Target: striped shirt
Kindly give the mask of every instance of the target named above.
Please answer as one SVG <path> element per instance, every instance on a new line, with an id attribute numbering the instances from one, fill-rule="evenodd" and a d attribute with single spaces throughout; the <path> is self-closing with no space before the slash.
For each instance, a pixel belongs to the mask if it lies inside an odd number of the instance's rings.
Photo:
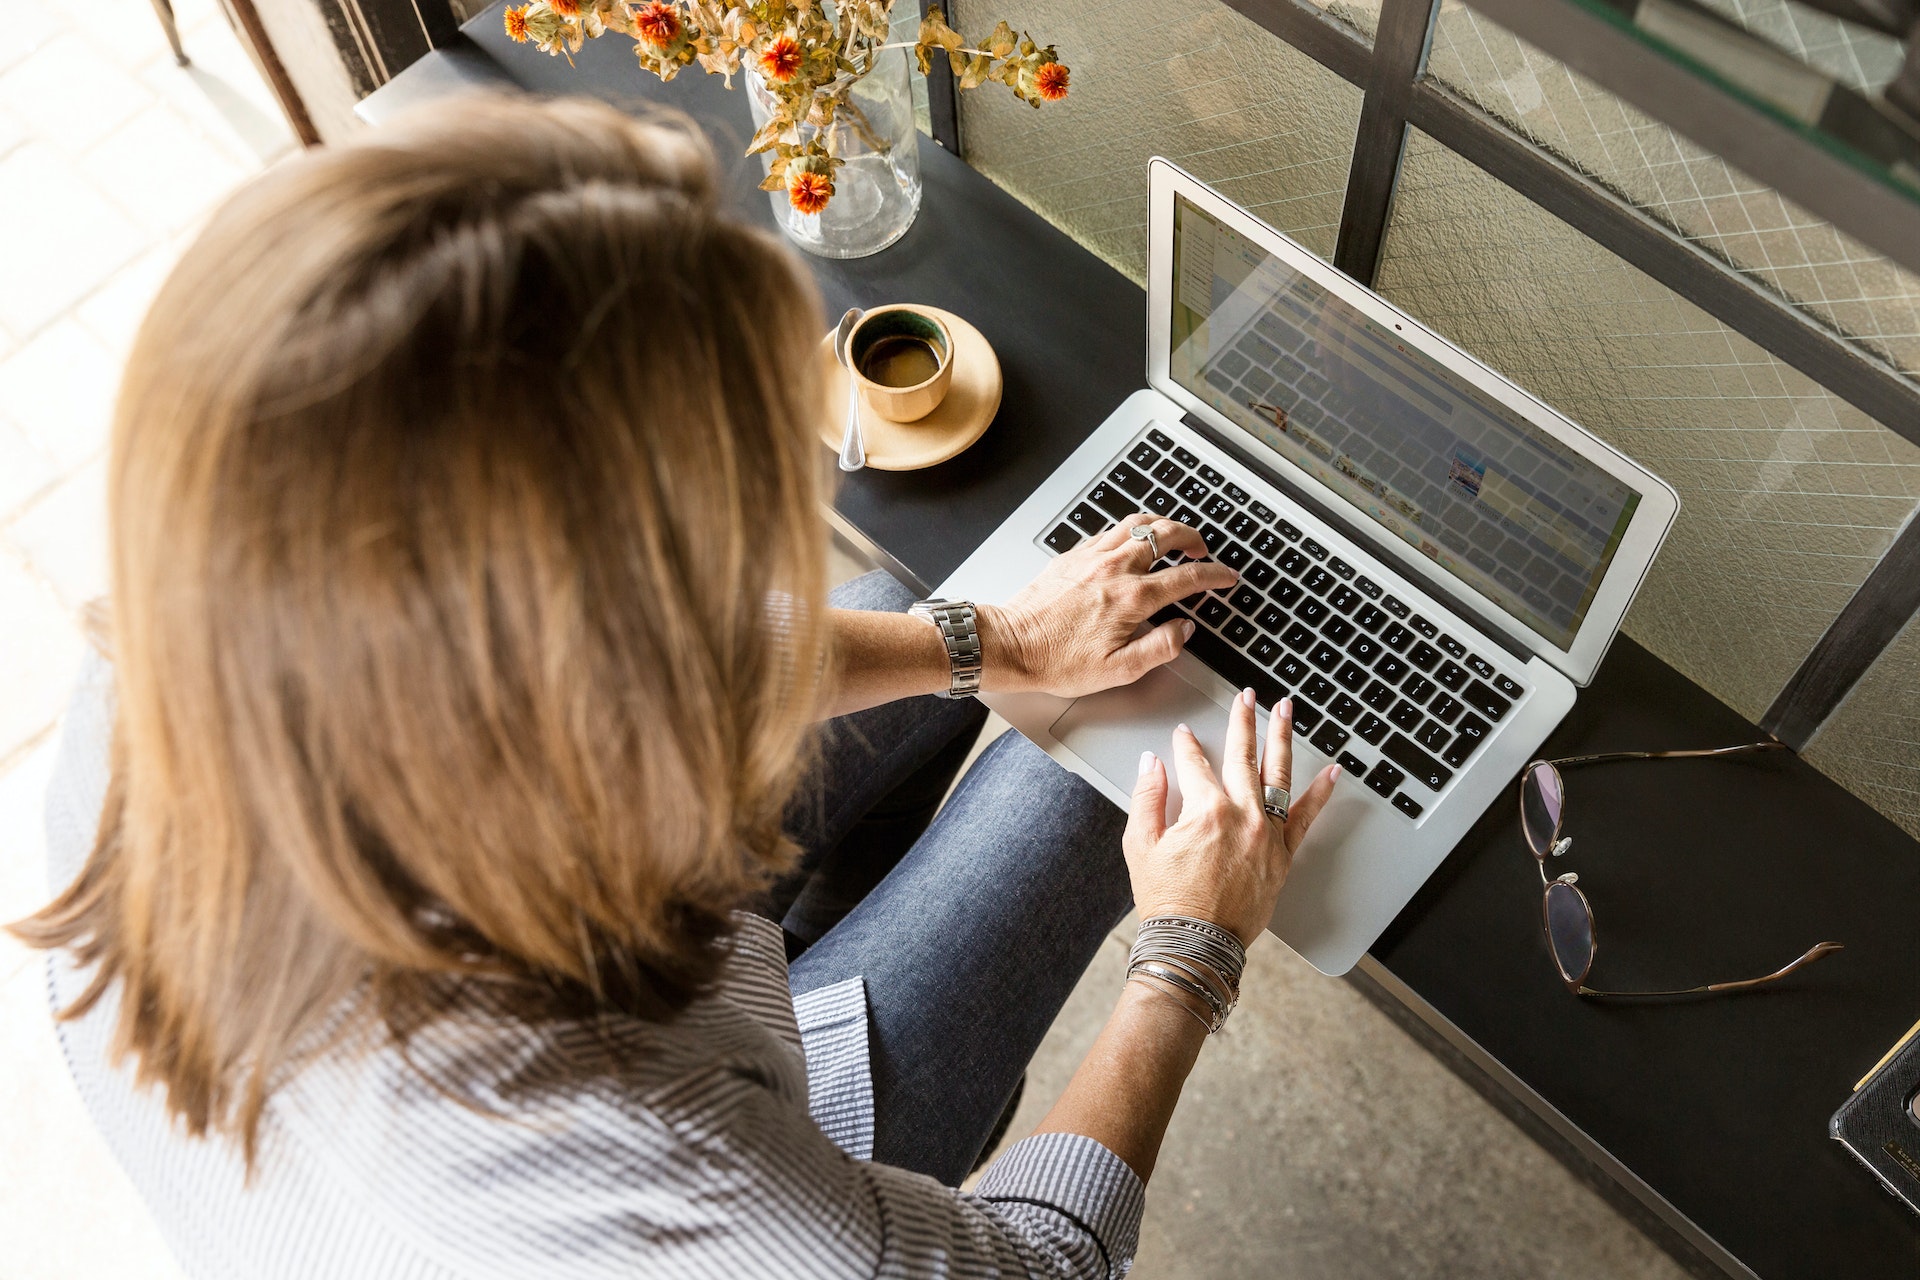
<path id="1" fill-rule="evenodd" d="M 531 1026 L 474 991 L 409 1041 L 404 1054 L 376 1025 L 352 1034 L 291 1074 L 269 1098 L 251 1182 L 234 1143 L 188 1138 L 154 1095 L 106 1059 L 117 1007 L 112 994 L 83 1019 L 60 1025 L 67 1060 L 85 1104 L 188 1273 L 197 1279 L 522 1280 L 526 1277 L 1105 1277 L 1125 1274 L 1135 1247 L 1144 1194 L 1139 1178 L 1107 1148 L 1084 1135 L 1044 1134 L 1016 1143 L 989 1168 L 972 1195 L 870 1159 L 873 1111 L 864 984 L 857 978 L 793 999 L 778 928 L 742 915 L 720 983 L 668 1027 L 625 1018 Z M 111 671 L 94 662 L 68 716 L 48 807 L 51 882 L 65 885 L 88 855 L 106 789 Z M 63 1008 L 82 990 L 86 975 L 58 953 L 48 960 L 49 1000 Z"/>

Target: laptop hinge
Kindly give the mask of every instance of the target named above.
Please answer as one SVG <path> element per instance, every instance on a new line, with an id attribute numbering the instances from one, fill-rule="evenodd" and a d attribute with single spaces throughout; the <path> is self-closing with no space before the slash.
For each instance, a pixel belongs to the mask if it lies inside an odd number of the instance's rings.
<path id="1" fill-rule="evenodd" d="M 1378 534 L 1364 529 L 1348 518 L 1335 512 L 1226 434 L 1189 411 L 1184 411 L 1181 418 L 1185 425 L 1253 471 L 1298 504 L 1360 546 L 1369 546 L 1378 539 Z M 1481 635 L 1525 664 L 1535 654 L 1505 632 L 1480 622 L 1478 610 L 1466 604 L 1460 593 L 1433 582 L 1420 581 L 1421 588 L 1446 602 L 1461 618 L 1474 622 Z"/>

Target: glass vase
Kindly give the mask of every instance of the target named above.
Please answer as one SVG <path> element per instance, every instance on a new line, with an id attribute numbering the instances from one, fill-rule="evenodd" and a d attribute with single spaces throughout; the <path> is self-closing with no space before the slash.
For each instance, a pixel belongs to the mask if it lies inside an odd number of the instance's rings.
<path id="1" fill-rule="evenodd" d="M 895 48 L 878 53 L 873 69 L 852 87 L 849 103 L 839 108 L 829 129 L 829 150 L 844 161 L 834 175 L 834 194 L 819 213 L 805 214 L 793 206 L 784 188 L 769 193 L 776 220 L 796 246 L 818 256 L 843 259 L 870 256 L 898 240 L 912 224 L 920 205 L 922 188 L 907 50 Z M 756 132 L 769 119 L 772 100 L 758 72 L 748 75 L 747 84 Z M 811 139 L 821 131 L 815 126 L 802 125 L 802 139 Z"/>

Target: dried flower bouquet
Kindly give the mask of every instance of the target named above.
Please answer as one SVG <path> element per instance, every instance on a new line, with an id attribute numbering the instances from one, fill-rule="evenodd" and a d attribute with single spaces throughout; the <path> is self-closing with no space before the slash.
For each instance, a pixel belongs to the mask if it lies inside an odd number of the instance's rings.
<path id="1" fill-rule="evenodd" d="M 985 38 L 971 44 L 948 26 L 940 6 L 930 7 L 914 43 L 887 44 L 893 0 L 841 0 L 830 12 L 817 0 L 654 0 L 640 5 L 621 0 L 533 0 L 505 11 L 506 32 L 517 42 L 531 42 L 547 54 L 572 56 L 588 40 L 612 31 L 632 37 L 639 64 L 666 82 L 693 63 L 728 80 L 744 69 L 759 74 L 773 104 L 769 120 L 755 135 L 746 154 L 772 153 L 765 190 L 785 189 L 794 208 L 817 214 L 833 196 L 838 130 L 829 127 L 840 117 L 872 144 L 874 140 L 849 93 L 885 49 L 911 47 L 924 74 L 944 51 L 959 88 L 971 89 L 993 80 L 1034 106 L 1066 96 L 1070 73 L 1053 46 L 1040 47 L 1001 20 Z"/>

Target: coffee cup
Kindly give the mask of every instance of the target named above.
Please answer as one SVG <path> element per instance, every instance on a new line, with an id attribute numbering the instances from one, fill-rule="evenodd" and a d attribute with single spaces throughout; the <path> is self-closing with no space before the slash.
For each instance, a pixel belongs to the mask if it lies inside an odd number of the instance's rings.
<path id="1" fill-rule="evenodd" d="M 942 402 L 952 383 L 954 343 L 949 329 L 939 318 L 907 305 L 891 305 L 868 310 L 847 339 L 850 373 L 870 410 L 894 422 L 913 422 L 930 414 Z"/>

